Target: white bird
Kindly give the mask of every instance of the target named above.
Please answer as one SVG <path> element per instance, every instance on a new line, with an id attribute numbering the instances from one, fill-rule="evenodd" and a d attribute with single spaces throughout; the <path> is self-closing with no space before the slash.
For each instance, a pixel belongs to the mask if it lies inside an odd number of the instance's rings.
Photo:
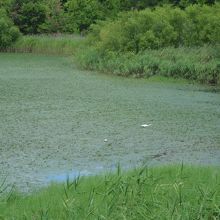
<path id="1" fill-rule="evenodd" d="M 145 128 L 151 126 L 153 124 L 145 124 L 141 125 L 141 127 Z"/>
<path id="2" fill-rule="evenodd" d="M 107 142 L 109 140 L 105 139 L 104 138 L 104 142 Z"/>

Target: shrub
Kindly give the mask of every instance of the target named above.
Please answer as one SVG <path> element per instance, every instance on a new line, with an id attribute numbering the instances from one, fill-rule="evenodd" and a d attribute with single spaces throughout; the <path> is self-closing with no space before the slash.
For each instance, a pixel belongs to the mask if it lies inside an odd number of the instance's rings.
<path id="1" fill-rule="evenodd" d="M 64 9 L 61 1 L 59 0 L 47 0 L 46 5 L 47 10 L 45 23 L 44 23 L 40 26 L 42 30 L 41 32 L 48 33 L 62 33 L 66 31 L 65 22 L 66 24 L 66 14 L 64 13 Z"/>
<path id="2" fill-rule="evenodd" d="M 33 3 L 35 2 L 29 2 L 27 3 L 22 5 L 19 17 L 18 18 L 18 24 L 20 28 L 21 31 L 26 34 L 35 34 L 40 33 L 41 25 L 43 25 L 45 23 L 46 19 L 46 7 L 42 4 L 39 2 Z"/>
<path id="3" fill-rule="evenodd" d="M 37 34 L 41 32 L 41 26 L 46 22 L 47 14 L 47 7 L 43 0 L 35 0 L 31 1 L 25 0 L 14 0 L 10 10 L 10 15 L 12 18 L 14 22 L 19 28 L 22 33 L 27 34 Z"/>
<path id="4" fill-rule="evenodd" d="M 171 47 L 157 50 L 146 50 L 137 54 L 130 52 L 123 53 L 98 51 L 97 48 L 92 47 L 81 52 L 77 57 L 79 62 L 84 68 L 112 73 L 116 75 L 140 77 L 149 77 L 155 75 L 167 76 L 168 77 L 183 78 L 197 81 L 203 83 L 220 84 L 220 60 L 219 55 L 213 47 L 209 46 L 205 46 L 203 47 L 190 48 L 184 47 L 175 48 Z"/>
<path id="5" fill-rule="evenodd" d="M 66 8 L 68 15 L 67 28 L 69 32 L 73 32 L 75 31 L 82 32 L 88 29 L 91 24 L 95 23 L 96 20 L 101 19 L 103 15 L 101 11 L 100 6 L 97 0 L 69 0 L 66 4 Z"/>
<path id="6" fill-rule="evenodd" d="M 95 41 L 98 49 L 102 50 L 128 52 L 128 51 L 137 53 L 146 49 L 155 49 L 170 46 L 200 46 L 208 43 L 213 44 L 220 43 L 220 3 L 213 6 L 207 6 L 195 5 L 187 7 L 185 11 L 178 8 L 174 8 L 169 6 L 159 7 L 153 10 L 149 9 L 146 9 L 142 11 L 134 11 L 121 13 L 118 19 L 111 21 L 107 21 L 93 26 L 94 33 L 91 36 L 93 45 L 95 39 Z"/>
<path id="7" fill-rule="evenodd" d="M 10 9 L 12 5 L 13 0 L 0 0 L 0 9 L 3 9 L 7 11 L 7 13 Z"/>
<path id="8" fill-rule="evenodd" d="M 195 45 L 200 45 L 206 43 L 219 43 L 220 41 L 220 4 L 216 4 L 216 5 L 211 7 L 209 6 L 202 6 L 202 7 L 198 5 L 190 6 L 186 8 L 186 14 L 190 22 L 188 30 L 188 34 L 185 38 L 186 44 L 190 45 L 194 44 Z"/>
<path id="9" fill-rule="evenodd" d="M 2 50 L 6 48 L 11 45 L 17 40 L 19 36 L 19 32 L 18 28 L 13 25 L 13 23 L 7 15 L 6 11 L 5 11 L 2 9 L 0 9 L 0 50 Z"/>

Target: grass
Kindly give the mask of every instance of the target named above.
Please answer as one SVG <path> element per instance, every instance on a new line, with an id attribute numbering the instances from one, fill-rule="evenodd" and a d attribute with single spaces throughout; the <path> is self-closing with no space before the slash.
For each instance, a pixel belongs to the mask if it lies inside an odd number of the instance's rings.
<path id="1" fill-rule="evenodd" d="M 7 48 L 7 52 L 30 53 L 40 54 L 57 55 L 73 55 L 83 38 L 79 36 L 75 35 L 31 35 L 29 36 L 22 36 L 14 45 L 9 48 Z"/>
<path id="2" fill-rule="evenodd" d="M 147 50 L 138 54 L 130 53 L 124 53 L 104 52 L 94 47 L 87 47 L 79 53 L 77 54 L 78 62 L 85 68 L 102 72 L 110 73 L 123 76 L 146 77 L 151 77 L 156 75 L 177 78 L 181 78 L 208 84 L 220 84 L 220 46 L 204 46 L 200 47 L 189 48 L 185 47 L 173 48 L 164 48 L 156 50 Z"/>
<path id="3" fill-rule="evenodd" d="M 54 184 L 30 195 L 12 194 L 5 199 L 1 198 L 0 205 L 0 215 L 2 219 L 29 219 L 52 219 L 50 220 L 73 219 L 81 220 L 90 219 L 119 219 L 135 220 L 148 219 L 205 219 L 216 220 L 220 218 L 220 177 L 219 168 L 203 167 L 166 166 L 161 168 L 144 168 L 124 173 L 119 166 L 116 174 L 111 174 L 103 176 L 87 177 L 79 177 L 72 181 L 68 179 L 65 184 Z"/>

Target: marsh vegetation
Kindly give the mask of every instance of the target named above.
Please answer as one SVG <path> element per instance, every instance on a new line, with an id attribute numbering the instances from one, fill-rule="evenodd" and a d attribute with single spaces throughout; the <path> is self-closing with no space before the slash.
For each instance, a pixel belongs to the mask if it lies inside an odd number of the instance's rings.
<path id="1" fill-rule="evenodd" d="M 118 219 L 209 219 L 215 220 L 220 218 L 220 178 L 219 174 L 220 156 L 220 26 L 220 3 L 216 1 L 185 1 L 159 0 L 155 1 L 87 0 L 0 0 L 0 198 L 0 219 Z M 144 124 L 151 126 L 140 126 Z"/>
<path id="2" fill-rule="evenodd" d="M 127 173 L 122 173 L 119 166 L 116 173 L 106 174 L 105 176 L 85 177 L 78 177 L 72 181 L 67 179 L 65 184 L 61 185 L 54 184 L 47 188 L 29 195 L 25 196 L 17 194 L 13 194 L 1 201 L 0 206 L 0 211 L 2 216 L 7 216 L 7 219 L 13 219 L 15 215 L 17 219 L 54 219 L 52 220 L 69 219 L 145 219 L 220 219 L 220 182 L 219 169 L 215 168 L 183 167 L 185 166 L 176 166 L 150 169 L 146 167 Z"/>

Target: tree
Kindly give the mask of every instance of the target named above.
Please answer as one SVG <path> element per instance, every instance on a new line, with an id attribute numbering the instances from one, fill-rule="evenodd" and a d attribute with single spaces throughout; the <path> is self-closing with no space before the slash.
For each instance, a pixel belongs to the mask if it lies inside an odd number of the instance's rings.
<path id="1" fill-rule="evenodd" d="M 96 20 L 103 19 L 103 15 L 99 2 L 96 0 L 69 0 L 66 5 L 68 16 L 68 22 L 69 30 L 72 31 L 77 31 L 82 32 L 86 30 L 90 27 L 90 25 L 96 22 Z"/>
<path id="2" fill-rule="evenodd" d="M 62 2 L 59 0 L 47 0 L 45 1 L 47 8 L 47 14 L 45 23 L 42 25 L 41 26 L 42 30 L 43 28 L 45 32 L 52 33 L 58 33 L 65 32 L 65 28 L 66 18 L 63 7 Z"/>
<path id="3" fill-rule="evenodd" d="M 35 0 L 31 1 L 25 0 L 15 0 L 12 6 L 11 13 L 12 18 L 15 24 L 18 26 L 22 33 L 27 34 L 37 34 L 41 32 L 41 26 L 45 23 L 46 19 L 47 12 L 47 8 L 43 1 L 41 0 Z"/>
<path id="4" fill-rule="evenodd" d="M 9 11 L 12 5 L 13 0 L 0 0 L 0 9 L 4 9 L 7 13 Z"/>
<path id="5" fill-rule="evenodd" d="M 1 50 L 6 48 L 8 47 L 17 40 L 20 34 L 18 28 L 14 26 L 13 22 L 11 20 L 7 15 L 7 14 L 6 10 L 2 9 L 0 9 L 0 48 Z"/>

